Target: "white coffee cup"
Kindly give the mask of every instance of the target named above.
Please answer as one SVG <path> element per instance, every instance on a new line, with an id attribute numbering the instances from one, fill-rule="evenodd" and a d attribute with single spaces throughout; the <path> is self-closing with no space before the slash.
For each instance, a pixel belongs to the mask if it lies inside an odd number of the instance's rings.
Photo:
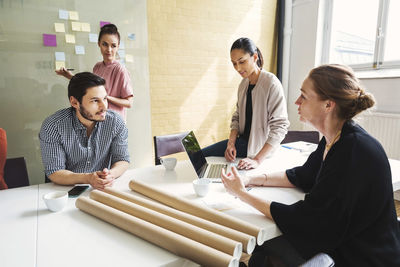
<path id="1" fill-rule="evenodd" d="M 61 211 L 66 205 L 68 201 L 68 192 L 64 191 L 54 191 L 56 192 L 51 192 L 44 195 L 43 194 L 43 199 L 48 209 L 54 212 Z"/>
<path id="2" fill-rule="evenodd" d="M 165 169 L 170 171 L 174 169 L 177 163 L 177 159 L 175 158 L 161 158 L 160 160 L 161 164 L 165 167 Z"/>
<path id="3" fill-rule="evenodd" d="M 208 193 L 211 181 L 210 179 L 206 178 L 201 178 L 193 181 L 193 187 L 196 194 L 201 197 L 205 196 Z"/>

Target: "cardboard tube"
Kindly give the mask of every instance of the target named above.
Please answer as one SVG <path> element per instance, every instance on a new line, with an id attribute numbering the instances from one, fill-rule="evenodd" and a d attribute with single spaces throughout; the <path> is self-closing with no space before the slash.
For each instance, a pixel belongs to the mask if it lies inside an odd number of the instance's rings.
<path id="1" fill-rule="evenodd" d="M 147 208 L 141 206 L 117 197 L 98 190 L 95 190 L 90 193 L 90 198 L 97 201 L 146 221 L 186 237 L 221 251 L 238 259 L 240 259 L 242 251 L 242 245 L 241 243 L 190 224 Z"/>
<path id="2" fill-rule="evenodd" d="M 227 254 L 195 241 L 150 223 L 96 201 L 82 196 L 76 200 L 76 207 L 83 211 L 114 225 L 141 238 L 161 247 L 177 255 L 191 260 L 199 264 L 206 266 L 220 266 L 237 267 L 239 263 L 237 259 Z"/>
<path id="3" fill-rule="evenodd" d="M 156 188 L 154 188 L 140 181 L 132 179 L 129 184 L 130 189 L 169 206 L 182 211 L 228 227 L 248 234 L 257 238 L 257 244 L 262 246 L 265 236 L 265 229 L 261 228 L 239 219 L 207 207 L 203 207 L 184 198 L 172 195 L 166 192 Z"/>
<path id="4" fill-rule="evenodd" d="M 256 243 L 255 237 L 247 234 L 227 227 L 181 211 L 159 203 L 157 202 L 140 197 L 109 187 L 108 187 L 103 190 L 108 193 L 123 199 L 139 205 L 156 211 L 169 216 L 173 217 L 177 219 L 202 228 L 215 233 L 237 241 L 242 243 L 243 251 L 251 255 L 255 247 Z"/>

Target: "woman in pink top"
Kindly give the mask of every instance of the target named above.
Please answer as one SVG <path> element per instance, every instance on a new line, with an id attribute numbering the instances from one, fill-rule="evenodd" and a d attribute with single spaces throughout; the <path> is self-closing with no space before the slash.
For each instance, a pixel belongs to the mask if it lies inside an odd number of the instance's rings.
<path id="1" fill-rule="evenodd" d="M 126 113 L 125 108 L 131 108 L 132 102 L 133 94 L 128 70 L 117 61 L 116 60 L 116 56 L 120 42 L 120 35 L 115 24 L 107 24 L 102 27 L 99 34 L 98 45 L 103 58 L 103 62 L 98 62 L 93 68 L 93 73 L 100 76 L 106 80 L 106 90 L 108 94 L 108 108 L 117 112 L 126 120 Z M 56 73 L 65 77 L 71 80 L 73 74 L 63 67 L 56 71 Z"/>

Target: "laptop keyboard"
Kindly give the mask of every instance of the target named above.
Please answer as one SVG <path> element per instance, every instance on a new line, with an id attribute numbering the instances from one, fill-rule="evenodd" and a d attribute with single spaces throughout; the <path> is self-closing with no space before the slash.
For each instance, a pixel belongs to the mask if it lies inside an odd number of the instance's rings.
<path id="1" fill-rule="evenodd" d="M 209 171 L 207 175 L 207 178 L 220 178 L 221 174 L 221 171 L 224 167 L 225 171 L 227 167 L 227 164 L 211 164 L 211 166 L 209 166 Z"/>

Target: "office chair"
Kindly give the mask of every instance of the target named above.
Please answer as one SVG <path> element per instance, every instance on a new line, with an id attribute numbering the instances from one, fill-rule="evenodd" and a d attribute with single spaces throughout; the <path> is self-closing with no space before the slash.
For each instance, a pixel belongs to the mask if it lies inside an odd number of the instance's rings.
<path id="1" fill-rule="evenodd" d="M 0 190 L 9 188 L 4 180 L 4 167 L 6 162 L 7 152 L 7 143 L 6 132 L 4 129 L 0 128 Z"/>
<path id="2" fill-rule="evenodd" d="M 24 157 L 20 157 L 16 158 L 8 158 L 6 161 L 4 169 L 4 179 L 9 188 L 13 188 L 25 186 L 29 186 L 30 185 L 25 159 Z"/>
<path id="3" fill-rule="evenodd" d="M 160 165 L 161 163 L 160 161 L 160 157 L 176 153 L 185 151 L 181 141 L 189 132 L 186 132 L 182 133 L 168 135 L 156 136 L 153 137 L 154 141 L 155 159 L 155 165 Z"/>
<path id="4" fill-rule="evenodd" d="M 283 144 L 292 142 L 301 141 L 317 144 L 319 143 L 319 132 L 317 131 L 288 131 L 288 132 L 285 137 L 281 143 Z"/>

